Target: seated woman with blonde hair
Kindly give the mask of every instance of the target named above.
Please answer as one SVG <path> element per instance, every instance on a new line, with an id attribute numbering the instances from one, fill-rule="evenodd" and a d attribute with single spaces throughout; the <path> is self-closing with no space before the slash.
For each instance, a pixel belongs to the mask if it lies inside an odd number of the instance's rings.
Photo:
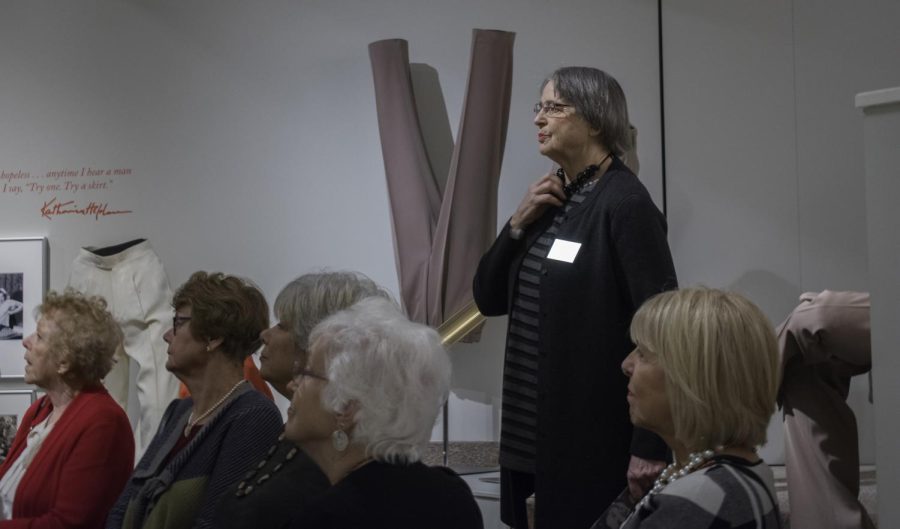
<path id="1" fill-rule="evenodd" d="M 112 369 L 114 352 L 122 341 L 122 333 L 101 297 L 86 297 L 75 290 L 68 290 L 62 295 L 50 290 L 37 310 L 40 315 L 36 331 L 25 339 L 25 383 L 36 385 L 46 393 L 26 411 L 0 472 L 0 528 L 95 528 L 101 526 L 131 473 L 134 455 L 134 441 L 130 424 L 124 411 L 103 388 L 100 380 Z"/>
<path id="2" fill-rule="evenodd" d="M 620 527 L 624 529 L 647 528 L 727 528 L 752 527 L 766 529 L 781 527 L 771 471 L 755 450 L 765 442 L 768 422 L 774 411 L 777 386 L 778 354 L 773 328 L 761 311 L 742 296 L 714 289 L 692 288 L 658 294 L 640 306 L 631 324 L 631 337 L 636 346 L 621 366 L 629 378 L 628 399 L 632 423 L 661 435 L 673 452 L 676 461 L 666 469 Z M 617 526 L 604 516 L 593 527 L 598 528 Z"/>

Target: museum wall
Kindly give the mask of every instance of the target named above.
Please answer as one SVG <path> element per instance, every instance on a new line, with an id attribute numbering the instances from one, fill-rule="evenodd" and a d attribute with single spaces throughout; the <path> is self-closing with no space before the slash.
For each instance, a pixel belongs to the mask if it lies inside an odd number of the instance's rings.
<path id="1" fill-rule="evenodd" d="M 728 2 L 690 0 L 663 4 L 667 189 L 670 241 L 681 283 L 733 288 L 750 296 L 777 325 L 797 303 L 799 293 L 816 290 L 864 290 L 868 288 L 862 114 L 854 106 L 855 93 L 900 84 L 900 71 L 896 66 L 896 51 L 900 46 L 900 4 L 889 2 L 794 1 Z M 859 420 L 862 461 L 874 463 L 874 413 L 868 401 L 868 378 L 856 377 L 849 398 Z M 764 455 L 771 462 L 782 458 L 780 421 L 775 418 Z"/>
<path id="2" fill-rule="evenodd" d="M 29 172 L 36 186 L 0 192 L 0 237 L 45 236 L 50 240 L 50 287 L 63 288 L 79 246 L 104 246 L 138 237 L 148 237 L 165 264 L 173 288 L 198 269 L 220 270 L 253 278 L 271 299 L 293 276 L 322 267 L 361 270 L 396 293 L 397 283 L 367 44 L 383 38 L 407 38 L 435 167 L 445 167 L 464 95 L 473 27 L 516 31 L 513 94 L 498 206 L 499 224 L 514 211 L 526 186 L 550 167 L 537 153 L 530 109 L 542 78 L 560 64 L 593 64 L 614 73 L 628 94 L 632 122 L 638 127 L 641 176 L 660 206 L 663 198 L 656 2 L 645 0 L 564 1 L 522 0 L 473 1 L 356 0 L 337 2 L 135 1 L 51 2 L 17 0 L 3 3 L 0 30 L 0 170 Z M 662 3 L 667 192 L 671 244 L 681 283 L 733 288 L 748 294 L 777 324 L 805 290 L 867 288 L 861 115 L 852 107 L 855 92 L 900 84 L 891 52 L 898 47 L 896 2 L 743 1 L 686 0 Z M 459 440 L 497 439 L 504 320 L 489 320 L 481 343 L 455 346 L 450 437 Z M 866 381 L 855 382 L 851 398 L 860 417 L 864 459 L 872 461 L 872 416 Z M 53 214 L 54 201 L 104 205 L 106 214 Z M 781 457 L 776 419 L 766 456 L 775 463 Z"/>
<path id="3" fill-rule="evenodd" d="M 509 216 L 527 185 L 550 168 L 538 154 L 531 110 L 544 76 L 563 64 L 594 64 L 614 72 L 630 97 L 632 121 L 639 131 L 642 172 L 658 200 L 661 196 L 660 121 L 655 1 L 543 1 L 461 2 L 361 0 L 334 2 L 135 1 L 49 2 L 5 1 L 0 22 L 0 168 L 6 172 L 28 172 L 32 178 L 0 193 L 0 237 L 46 236 L 50 243 L 50 287 L 63 288 L 80 246 L 103 246 L 146 236 L 163 261 L 173 288 L 198 269 L 220 270 L 253 278 L 272 301 L 280 288 L 296 275 L 323 267 L 361 270 L 397 294 L 389 211 L 367 44 L 383 38 L 407 39 L 436 165 L 447 168 L 450 142 L 458 124 L 468 71 L 473 27 L 516 31 L 513 92 L 498 208 L 501 217 Z M 490 321 L 481 344 L 455 347 L 451 431 L 453 439 L 495 439 L 498 431 L 503 321 Z M 105 214 L 57 213 L 93 203 L 106 206 Z"/>

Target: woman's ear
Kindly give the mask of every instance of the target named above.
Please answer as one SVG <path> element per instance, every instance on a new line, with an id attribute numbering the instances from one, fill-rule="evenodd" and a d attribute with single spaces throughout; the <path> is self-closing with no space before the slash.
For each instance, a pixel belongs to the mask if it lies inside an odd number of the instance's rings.
<path id="1" fill-rule="evenodd" d="M 58 363 L 57 372 L 60 376 L 63 376 L 70 372 L 71 366 L 68 360 L 62 360 Z"/>
<path id="2" fill-rule="evenodd" d="M 336 412 L 335 416 L 339 426 L 343 429 L 350 429 L 355 423 L 355 417 L 360 408 L 358 402 L 354 400 L 350 400 L 340 411 Z"/>
<path id="3" fill-rule="evenodd" d="M 309 360 L 309 354 L 307 350 L 299 348 L 300 347 L 295 347 L 295 362 L 301 367 L 305 367 Z"/>
<path id="4" fill-rule="evenodd" d="M 218 348 L 223 344 L 224 340 L 225 339 L 219 338 L 215 338 L 217 339 L 211 339 L 208 341 L 207 348 L 206 347 L 207 352 L 210 352 Z"/>

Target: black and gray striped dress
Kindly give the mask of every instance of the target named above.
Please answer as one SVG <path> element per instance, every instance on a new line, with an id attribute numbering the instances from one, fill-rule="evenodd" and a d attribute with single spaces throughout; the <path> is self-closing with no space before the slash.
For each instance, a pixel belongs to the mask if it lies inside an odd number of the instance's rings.
<path id="1" fill-rule="evenodd" d="M 561 225 L 567 214 L 582 203 L 598 182 L 594 179 L 572 195 L 554 218 L 553 223 L 534 242 L 523 259 L 518 273 L 511 309 L 503 378 L 502 421 L 500 448 L 500 463 L 504 468 L 529 473 L 535 473 L 537 422 L 539 322 L 540 304 L 540 284 L 545 260 Z"/>

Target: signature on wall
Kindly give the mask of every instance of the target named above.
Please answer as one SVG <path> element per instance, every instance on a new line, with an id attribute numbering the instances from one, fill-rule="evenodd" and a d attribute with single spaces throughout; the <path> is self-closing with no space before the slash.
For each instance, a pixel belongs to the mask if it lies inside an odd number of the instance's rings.
<path id="1" fill-rule="evenodd" d="M 41 216 L 50 220 L 54 217 L 67 215 L 90 216 L 94 216 L 96 221 L 101 217 L 116 215 L 120 215 L 132 213 L 132 210 L 119 210 L 111 209 L 106 202 L 97 202 L 91 201 L 85 206 L 80 206 L 73 200 L 61 202 L 54 196 L 51 200 L 44 202 L 40 209 Z"/>

